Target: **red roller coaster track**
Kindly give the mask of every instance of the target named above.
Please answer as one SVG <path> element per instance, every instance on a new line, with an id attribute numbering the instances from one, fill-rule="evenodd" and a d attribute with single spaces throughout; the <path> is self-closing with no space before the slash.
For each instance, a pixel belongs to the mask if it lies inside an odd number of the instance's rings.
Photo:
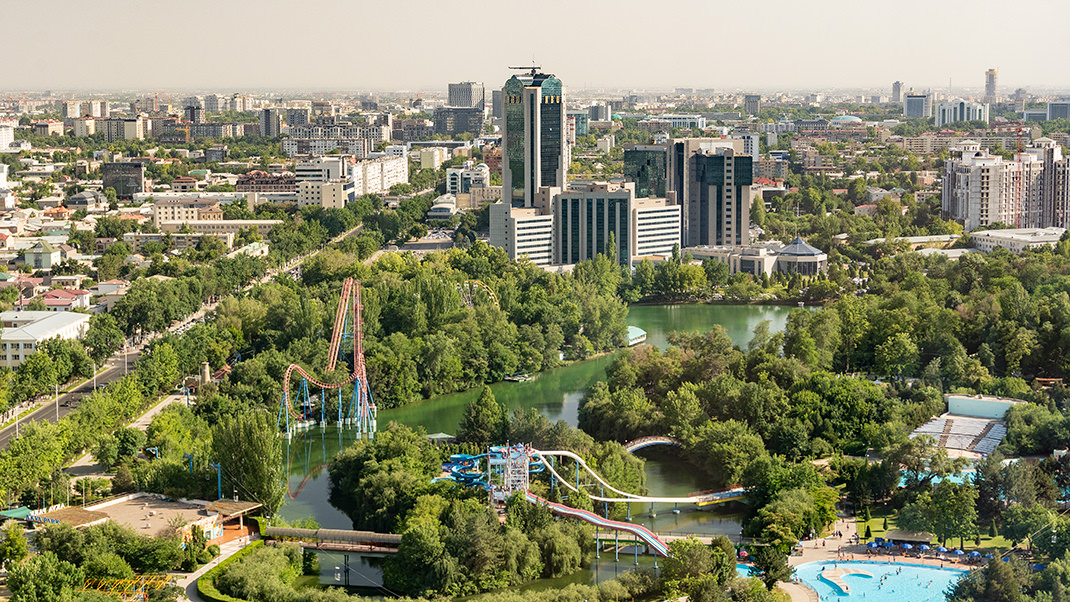
<path id="1" fill-rule="evenodd" d="M 334 383 L 325 383 L 311 376 L 308 371 L 296 364 L 290 364 L 286 370 L 283 382 L 283 403 L 290 416 L 301 419 L 303 415 L 294 408 L 290 398 L 290 377 L 296 371 L 308 383 L 323 390 L 336 390 L 358 381 L 361 403 L 370 403 L 362 341 L 362 311 L 360 282 L 348 277 L 343 284 L 333 328 L 326 371 L 333 371 L 337 365 L 340 350 L 346 331 L 347 322 L 351 319 L 353 324 L 352 341 L 352 351 L 353 355 L 352 372 L 345 381 Z"/>

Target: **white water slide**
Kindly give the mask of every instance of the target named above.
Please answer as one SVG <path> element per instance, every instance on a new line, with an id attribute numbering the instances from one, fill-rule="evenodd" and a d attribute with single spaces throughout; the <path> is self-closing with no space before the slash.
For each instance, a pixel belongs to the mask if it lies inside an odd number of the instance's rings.
<path id="1" fill-rule="evenodd" d="M 532 450 L 534 455 L 541 457 L 547 469 L 569 490 L 577 491 L 576 487 L 560 476 L 546 458 L 548 456 L 566 457 L 572 459 L 585 469 L 591 476 L 607 490 L 616 493 L 619 497 L 606 497 L 589 495 L 590 499 L 602 502 L 640 502 L 663 503 L 692 503 L 700 505 L 706 505 L 740 499 L 744 497 L 748 490 L 741 487 L 737 487 L 715 492 L 705 492 L 695 495 L 683 497 L 664 497 L 646 496 L 625 492 L 617 489 L 605 481 L 602 477 L 589 467 L 581 457 L 571 452 L 559 450 L 548 451 Z"/>

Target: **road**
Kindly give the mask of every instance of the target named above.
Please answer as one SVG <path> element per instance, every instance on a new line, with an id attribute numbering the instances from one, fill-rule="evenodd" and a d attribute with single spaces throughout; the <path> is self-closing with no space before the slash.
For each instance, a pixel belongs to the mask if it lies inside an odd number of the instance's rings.
<path id="1" fill-rule="evenodd" d="M 54 423 L 60 418 L 68 414 L 76 408 L 83 397 L 93 391 L 94 379 L 90 378 L 70 389 L 71 391 L 59 396 L 58 400 L 48 400 L 30 414 L 21 418 L 15 423 L 0 430 L 0 449 L 6 448 L 8 444 L 16 435 L 16 430 L 22 430 L 28 423 L 44 420 Z M 137 360 L 141 354 L 141 347 L 131 347 L 128 353 L 121 353 L 108 360 L 104 369 L 97 374 L 96 381 L 97 386 L 103 386 L 120 380 L 125 375 L 124 362 L 128 371 L 132 371 Z"/>
<path id="2" fill-rule="evenodd" d="M 14 423 L 0 430 L 0 449 L 5 449 L 9 443 L 28 423 L 45 420 L 54 423 L 74 410 L 84 396 L 92 392 L 94 385 L 94 378 L 89 378 L 55 400 L 49 399 L 28 415 L 24 416 Z M 129 371 L 133 371 L 135 365 L 142 352 L 143 347 L 155 337 L 151 337 L 139 345 L 130 347 L 128 352 L 119 352 L 106 362 L 106 367 L 96 375 L 96 383 L 98 387 L 118 381 Z M 326 246 L 294 259 L 277 269 L 271 270 L 260 279 L 245 286 L 240 290 L 246 290 L 275 278 L 278 274 L 289 272 L 316 254 Z M 169 333 L 182 333 L 217 307 L 219 300 L 204 304 L 196 312 L 168 328 Z M 335 237 L 329 243 L 336 243 L 345 238 L 359 233 L 363 226 L 358 226 Z"/>

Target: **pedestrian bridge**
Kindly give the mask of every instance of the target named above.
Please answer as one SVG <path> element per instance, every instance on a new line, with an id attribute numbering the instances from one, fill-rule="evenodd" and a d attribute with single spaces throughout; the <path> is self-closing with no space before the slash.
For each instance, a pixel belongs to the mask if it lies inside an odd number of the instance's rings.
<path id="1" fill-rule="evenodd" d="M 375 532 L 332 529 L 308 529 L 281 527 L 266 527 L 263 532 L 264 538 L 294 543 L 305 549 L 374 554 L 395 554 L 403 536 L 399 534 L 379 533 Z"/>
<path id="2" fill-rule="evenodd" d="M 623 445 L 625 451 L 632 453 L 643 448 L 656 445 L 665 445 L 678 447 L 682 447 L 682 442 L 672 437 L 664 436 L 646 436 L 629 441 Z"/>

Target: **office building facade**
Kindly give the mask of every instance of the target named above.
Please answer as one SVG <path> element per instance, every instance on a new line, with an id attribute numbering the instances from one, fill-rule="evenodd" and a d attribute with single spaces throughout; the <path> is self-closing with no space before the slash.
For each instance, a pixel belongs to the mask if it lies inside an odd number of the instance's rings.
<path id="1" fill-rule="evenodd" d="M 900 81 L 895 81 L 892 85 L 892 91 L 891 102 L 898 104 L 902 102 L 902 95 L 903 83 Z"/>
<path id="2" fill-rule="evenodd" d="M 484 90 L 484 86 L 482 82 L 461 82 L 448 84 L 448 105 L 452 107 L 475 108 L 483 109 L 485 104 Z"/>
<path id="3" fill-rule="evenodd" d="M 989 105 L 960 99 L 955 99 L 950 101 L 937 104 L 934 112 L 935 126 L 939 127 L 951 123 L 978 120 L 988 122 L 990 109 Z"/>
<path id="4" fill-rule="evenodd" d="M 748 94 L 744 96 L 744 112 L 749 115 L 757 115 L 761 110 L 761 96 L 756 94 Z"/>
<path id="5" fill-rule="evenodd" d="M 904 115 L 908 118 L 927 118 L 932 116 L 932 96 L 929 94 L 922 94 L 908 93 L 904 98 Z"/>
<path id="6" fill-rule="evenodd" d="M 997 103 L 998 70 L 993 68 L 985 71 L 985 93 L 984 102 L 991 105 Z"/>
<path id="7" fill-rule="evenodd" d="M 450 107 L 435 108 L 433 116 L 435 134 L 453 136 L 464 133 L 470 133 L 477 137 L 483 133 L 484 112 L 482 107 Z"/>
<path id="8" fill-rule="evenodd" d="M 666 145 L 653 145 L 625 144 L 623 155 L 623 171 L 626 179 L 635 183 L 635 194 L 636 198 L 657 197 L 664 197 L 666 193 L 666 153 L 667 149 Z"/>
<path id="9" fill-rule="evenodd" d="M 506 82 L 503 88 L 504 115 L 503 152 L 503 201 L 523 207 L 533 207 L 534 196 L 539 188 L 549 186 L 564 187 L 567 176 L 567 161 L 565 99 L 562 82 L 551 74 L 536 73 L 533 69 L 530 75 L 515 75 Z"/>
<path id="10" fill-rule="evenodd" d="M 711 245 L 737 245 L 749 242 L 749 217 L 752 198 L 753 168 L 751 156 L 744 154 L 744 140 L 706 139 L 669 140 L 667 163 L 667 198 L 682 208 L 681 234 L 685 246 Z"/>
<path id="11" fill-rule="evenodd" d="M 145 184 L 145 168 L 143 164 L 130 162 L 106 162 L 101 165 L 102 189 L 113 188 L 118 198 L 127 199 L 132 198 L 135 193 L 144 192 Z"/>
<path id="12" fill-rule="evenodd" d="M 280 110 L 276 108 L 266 108 L 261 110 L 260 115 L 259 132 L 261 137 L 279 137 L 281 134 L 281 119 Z"/>

